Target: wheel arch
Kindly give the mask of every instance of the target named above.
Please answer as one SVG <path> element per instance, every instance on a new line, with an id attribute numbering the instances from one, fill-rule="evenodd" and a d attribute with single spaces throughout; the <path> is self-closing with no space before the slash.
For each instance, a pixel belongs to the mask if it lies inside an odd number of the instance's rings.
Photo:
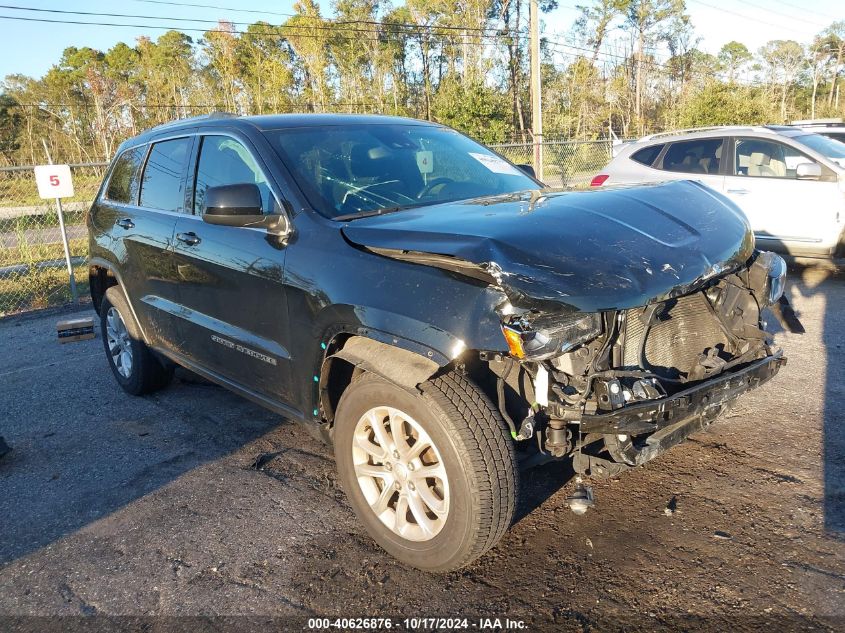
<path id="1" fill-rule="evenodd" d="M 383 336 L 382 332 L 373 336 L 374 332 L 360 333 L 343 331 L 333 335 L 327 342 L 322 344 L 323 354 L 320 370 L 317 374 L 319 389 L 318 397 L 319 417 L 328 423 L 329 427 L 333 425 L 336 408 L 342 394 L 356 376 L 363 372 L 373 373 L 398 386 L 410 391 L 417 391 L 419 385 L 427 381 L 453 363 L 443 355 L 415 342 L 393 336 Z"/>
<path id="2" fill-rule="evenodd" d="M 144 342 L 149 343 L 146 334 L 137 316 L 133 303 L 126 290 L 121 274 L 113 263 L 105 259 L 94 257 L 89 260 L 89 279 L 91 298 L 96 312 L 99 316 L 103 298 L 108 289 L 115 286 L 119 287 L 130 309 L 132 318 Z"/>

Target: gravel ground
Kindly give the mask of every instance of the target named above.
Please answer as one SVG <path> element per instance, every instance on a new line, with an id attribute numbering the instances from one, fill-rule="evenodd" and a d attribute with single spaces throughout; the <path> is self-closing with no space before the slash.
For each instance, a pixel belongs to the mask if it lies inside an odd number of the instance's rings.
<path id="1" fill-rule="evenodd" d="M 810 268 L 793 270 L 788 293 L 808 331 L 806 335 L 777 334 L 790 362 L 772 382 L 741 400 L 730 415 L 649 465 L 594 485 L 597 507 L 579 518 L 566 509 L 565 498 L 572 488 L 571 471 L 559 464 L 546 465 L 522 475 L 519 519 L 495 549 L 466 569 L 446 575 L 429 575 L 401 566 L 376 547 L 357 522 L 336 482 L 331 451 L 301 429 L 223 390 L 181 374 L 170 388 L 150 398 L 131 398 L 120 391 L 109 372 L 100 339 L 60 346 L 55 339 L 56 312 L 0 321 L 0 432 L 14 449 L 0 461 L 0 630 L 65 630 L 97 620 L 35 620 L 26 616 L 254 616 L 258 619 L 204 620 L 179 619 L 119 620 L 155 631 L 199 627 L 281 630 L 302 629 L 309 617 L 462 616 L 476 629 L 487 616 L 523 620 L 528 630 L 845 630 L 845 429 L 843 422 L 845 275 Z"/>

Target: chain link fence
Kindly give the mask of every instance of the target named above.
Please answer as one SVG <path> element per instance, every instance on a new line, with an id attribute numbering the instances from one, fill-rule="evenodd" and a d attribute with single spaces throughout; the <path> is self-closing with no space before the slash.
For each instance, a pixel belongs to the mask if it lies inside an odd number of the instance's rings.
<path id="1" fill-rule="evenodd" d="M 571 187 L 580 188 L 588 186 L 590 181 L 612 158 L 612 140 L 590 141 L 564 141 L 546 140 L 542 145 L 544 167 L 541 180 L 550 187 L 555 188 Z M 533 164 L 534 146 L 531 142 L 490 145 L 493 149 L 516 164 Z"/>
<path id="2" fill-rule="evenodd" d="M 71 302 L 71 295 L 55 201 L 39 199 L 32 166 L 0 168 L 0 316 Z M 75 277 L 80 296 L 84 297 L 88 292 L 87 255 L 87 234 L 85 224 L 85 216 L 99 188 L 107 163 L 71 164 L 75 197 L 63 199 L 64 216 Z"/>
<path id="3" fill-rule="evenodd" d="M 0 316 L 71 302 L 71 296 L 55 200 L 39 199 L 32 166 L 0 167 Z M 63 200 L 64 214 L 75 277 L 80 298 L 88 294 L 86 214 L 95 196 L 108 163 L 71 164 L 75 193 L 74 197 Z M 611 159 L 611 141 L 546 141 L 544 145 L 544 182 L 551 187 L 583 187 Z M 533 145 L 529 143 L 512 143 L 492 146 L 495 150 L 517 164 L 533 163 Z"/>

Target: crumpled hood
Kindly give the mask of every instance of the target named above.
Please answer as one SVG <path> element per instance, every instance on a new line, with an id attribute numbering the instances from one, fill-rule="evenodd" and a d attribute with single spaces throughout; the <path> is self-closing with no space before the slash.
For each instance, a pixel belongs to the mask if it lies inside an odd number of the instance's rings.
<path id="1" fill-rule="evenodd" d="M 652 185 L 573 192 L 534 192 L 451 203 L 354 220 L 341 229 L 350 242 L 386 253 L 407 251 L 440 255 L 469 262 L 491 273 L 515 307 L 534 309 L 593 311 L 631 308 L 687 292 L 709 278 L 746 262 L 754 250 L 753 234 L 744 215 L 733 203 L 696 181 L 676 181 Z"/>

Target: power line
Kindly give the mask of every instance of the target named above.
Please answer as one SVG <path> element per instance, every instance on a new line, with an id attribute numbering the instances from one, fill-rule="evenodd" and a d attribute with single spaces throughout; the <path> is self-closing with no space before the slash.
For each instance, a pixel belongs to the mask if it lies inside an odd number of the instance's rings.
<path id="1" fill-rule="evenodd" d="M 165 30 L 176 30 L 172 27 L 144 24 L 137 24 L 82 21 L 72 20 L 57 20 L 45 18 L 32 18 L 21 16 L 10 16 L 0 15 L 0 20 L 13 20 L 30 22 L 98 26 L 137 28 Z M 216 32 L 220 33 L 237 34 L 248 37 L 260 34 L 259 32 L 253 32 L 234 30 L 183 28 L 182 31 L 198 32 L 203 34 Z M 545 38 L 546 45 L 552 47 L 561 47 L 593 54 L 592 49 L 584 48 Z M 629 57 L 600 52 L 599 56 L 627 61 Z M 643 60 L 641 63 L 666 69 L 666 65 L 650 60 Z M 352 41 L 368 40 L 378 42 L 379 38 L 357 37 L 359 38 L 346 37 L 345 40 Z M 319 39 L 325 39 L 315 35 L 296 33 L 292 37 Z M 489 47 L 489 43 L 468 41 L 461 44 Z M 287 37 L 277 32 L 262 32 L 268 35 L 278 37 Z"/>
<path id="2" fill-rule="evenodd" d="M 227 11 L 271 15 L 282 17 L 312 17 L 336 24 L 362 24 L 418 28 L 425 28 L 443 30 L 452 30 L 466 32 L 485 32 L 490 31 L 497 32 L 501 30 L 494 27 L 477 27 L 442 25 L 423 25 L 411 23 L 393 22 L 373 20 L 338 20 L 323 18 L 319 16 L 309 16 L 299 13 L 286 13 L 213 5 L 186 3 L 163 0 L 131 0 L 136 2 L 179 7 L 190 7 L 212 9 Z"/>
<path id="3" fill-rule="evenodd" d="M 116 13 L 110 13 L 34 8 L 9 5 L 0 5 L 0 9 L 6 9 L 55 14 L 65 14 L 98 17 L 107 17 L 152 20 L 163 20 L 192 23 L 202 23 L 220 25 L 222 20 L 213 20 L 197 18 L 183 18 L 168 16 L 158 16 Z M 337 29 L 328 22 L 324 25 L 319 24 L 309 25 L 281 25 L 276 28 L 285 31 L 294 31 L 293 35 L 298 36 L 297 31 L 308 31 L 317 30 L 321 31 L 365 33 L 373 34 L 382 32 L 372 29 Z M 242 34 L 246 32 L 241 30 L 185 28 L 179 26 L 184 30 L 207 32 L 230 32 Z M 223 19 L 222 23 L 234 26 L 249 26 L 256 23 L 244 22 L 234 22 Z M 259 34 L 280 36 L 280 32 L 272 31 L 261 31 L 253 29 L 249 34 Z M 94 22 L 88 22 L 88 24 L 111 26 L 116 25 Z M 162 26 L 146 25 L 147 28 L 171 28 Z M 72 24 L 85 24 L 81 22 L 66 21 Z M 138 26 L 133 24 L 128 26 Z"/>
<path id="4" fill-rule="evenodd" d="M 467 39 L 467 34 L 454 33 L 448 34 L 439 32 L 440 26 L 428 26 L 411 27 L 401 31 L 387 31 L 374 28 L 338 28 L 328 21 L 315 25 L 279 25 L 274 30 L 211 28 L 200 28 L 178 25 L 162 25 L 62 19 L 41 18 L 7 15 L 0 15 L 0 19 L 18 21 L 57 24 L 64 24 L 178 31 L 204 34 L 211 33 L 222 33 L 247 37 L 266 36 L 285 39 L 299 38 L 327 40 L 331 38 L 347 41 L 382 41 L 385 36 L 412 36 L 433 35 L 440 39 L 463 45 L 485 47 L 504 38 L 515 40 L 526 40 L 528 36 L 523 34 L 502 32 L 496 35 L 476 34 Z M 111 16 L 122 14 L 106 14 L 53 10 L 42 10 L 58 13 Z M 312 31 L 329 31 L 325 36 L 315 35 Z M 209 20 L 193 20 L 181 18 L 190 22 L 213 22 Z M 253 24 L 228 22 L 233 25 Z M 24 10 L 32 10 L 39 11 L 40 9 L 21 8 Z M 354 36 L 341 34 L 355 32 Z M 394 24 L 373 22 L 389 26 Z M 370 35 L 374 37 L 365 37 L 361 35 Z M 2 9 L 8 5 L 0 5 Z"/>
<path id="5" fill-rule="evenodd" d="M 595 53 L 594 49 L 574 45 L 548 38 L 546 38 L 547 47 L 561 47 L 566 48 L 580 52 L 587 53 L 591 55 Z M 618 59 L 618 60 L 627 61 L 634 58 L 631 56 L 619 55 L 603 51 L 599 51 L 596 56 L 601 56 Z M 665 65 L 655 61 L 643 59 L 641 63 L 648 63 L 662 67 L 666 67 Z"/>
<path id="6" fill-rule="evenodd" d="M 131 1 L 149 4 L 173 6 L 178 7 L 188 7 L 220 10 L 245 13 L 270 15 L 284 17 L 293 17 L 298 14 L 283 13 L 270 11 L 242 8 L 236 8 L 212 5 L 177 2 L 161 0 L 133 0 Z"/>
<path id="7" fill-rule="evenodd" d="M 182 31 L 205 33 L 221 33 L 250 36 L 257 35 L 265 35 L 283 38 L 289 35 L 293 37 L 311 37 L 318 38 L 319 36 L 298 32 L 330 27 L 308 26 L 300 26 L 288 27 L 283 25 L 272 31 L 261 31 L 257 30 L 247 31 L 236 29 L 218 29 L 182 28 Z M 178 30 L 179 27 L 161 25 L 100 22 L 72 20 L 63 20 L 44 18 L 32 18 L 21 16 L 0 15 L 0 19 L 47 23 L 118 27 Z M 65 13 L 83 15 L 153 19 L 159 19 L 154 16 L 142 16 L 122 14 L 101 13 L 28 8 L 0 4 L 0 8 L 25 10 L 30 11 L 45 11 L 53 13 Z M 585 52 L 593 53 L 592 49 L 579 47 L 544 37 L 545 42 Z M 490 39 L 524 39 L 528 37 L 520 34 L 509 35 L 501 34 L 497 36 L 479 36 Z M 349 30 L 350 32 L 380 34 L 383 32 L 370 29 L 338 29 L 342 31 Z M 219 24 L 217 20 L 195 20 L 187 18 L 165 18 L 193 22 L 207 22 Z M 461 43 L 486 46 L 489 44 L 462 40 Z M 244 25 L 249 23 L 229 23 L 235 25 Z M 287 34 L 284 32 L 298 30 L 297 32 Z M 379 38 L 362 38 L 373 41 Z M 392 24 L 390 23 L 375 23 L 379 24 Z M 430 27 L 435 29 L 439 27 Z"/>
<path id="8" fill-rule="evenodd" d="M 24 7 L 16 5 L 0 5 L 0 9 L 9 9 L 13 10 L 55 14 L 67 14 L 85 16 L 130 18 L 137 19 L 167 20 L 179 22 L 219 24 L 220 20 L 212 20 L 197 18 L 184 18 L 168 16 L 158 16 L 131 14 L 94 12 L 70 10 L 47 9 L 43 8 Z M 252 23 L 242 22 L 228 22 L 235 25 L 247 25 Z"/>
<path id="9" fill-rule="evenodd" d="M 828 14 L 817 11 L 781 0 L 774 0 L 779 4 L 806 12 L 813 13 L 820 16 L 834 21 L 843 19 L 841 17 L 837 18 Z"/>
<path id="10" fill-rule="evenodd" d="M 331 29 L 335 31 L 382 35 L 382 31 L 371 29 L 337 29 L 331 26 L 281 26 L 272 31 L 225 29 L 204 29 L 187 27 L 180 30 L 205 34 L 214 32 L 248 37 L 262 35 L 283 38 L 289 37 L 298 38 L 329 39 L 307 32 L 317 29 Z M 148 24 L 102 22 L 0 15 L 0 20 L 11 20 L 31 22 L 149 29 L 166 30 L 178 30 L 179 27 Z M 159 19 L 153 16 L 44 9 L 36 9 L 14 5 L 0 5 L 0 8 L 66 14 L 147 19 Z M 546 37 L 544 40 L 547 47 L 563 48 L 584 53 L 594 54 L 593 49 L 577 46 Z M 509 35 L 501 33 L 497 36 L 479 35 L 475 37 L 499 42 L 503 39 L 514 39 L 527 37 L 520 34 Z M 603 62 L 611 59 L 625 62 L 632 58 L 600 51 L 596 56 L 604 58 Z M 641 63 L 652 66 L 667 69 L 669 65 L 652 60 L 644 59 Z M 341 38 L 350 41 L 380 41 L 380 37 L 358 37 Z M 492 42 L 467 41 L 461 40 L 460 44 L 488 47 Z M 191 22 L 215 22 L 217 21 L 185 18 L 162 18 Z M 182 4 L 155 0 L 156 3 L 183 6 Z M 398 25 L 398 23 L 389 23 L 373 22 L 374 25 Z M 447 36 L 440 34 L 443 39 L 453 38 L 458 35 Z M 422 27 L 417 26 L 412 28 L 421 28 L 436 29 L 436 26 Z M 706 6 L 712 6 L 698 0 L 692 0 Z M 562 54 L 572 54 L 559 50 L 555 51 Z M 734 12 L 713 7 L 730 13 Z M 247 23 L 236 23 L 242 25 Z"/>
<path id="11" fill-rule="evenodd" d="M 548 48 L 562 55 L 571 55 L 573 54 L 560 48 L 566 48 L 574 50 L 580 53 L 585 52 L 593 54 L 593 50 L 568 44 L 553 40 L 547 40 Z M 610 53 L 603 51 L 598 51 L 597 58 L 605 58 L 598 61 L 606 61 L 610 60 L 617 64 L 630 62 L 634 61 L 634 57 Z M 642 59 L 641 64 L 665 70 L 673 70 L 670 63 L 666 62 L 660 62 L 650 59 Z M 687 75 L 692 76 L 711 77 L 712 73 L 705 71 L 698 71 L 690 69 L 686 71 Z"/>
<path id="12" fill-rule="evenodd" d="M 300 38 L 328 40 L 328 36 L 321 36 L 309 33 L 309 31 L 330 29 L 331 27 L 310 26 L 278 27 L 283 32 L 233 29 L 207 29 L 167 25 L 161 25 L 72 20 L 67 19 L 63 20 L 20 16 L 0 15 L 0 20 L 7 20 L 42 23 L 79 25 L 162 30 L 175 30 L 179 31 L 205 34 L 210 33 L 221 33 L 251 37 L 262 35 L 281 38 Z M 381 31 L 360 29 L 356 30 L 348 29 L 338 29 L 333 32 L 335 37 L 347 41 L 380 41 L 386 33 Z M 489 42 L 458 39 L 458 35 L 446 36 L 442 34 L 436 34 L 443 39 L 451 38 L 452 43 L 459 42 L 463 45 L 488 47 Z M 338 36 L 337 33 L 342 31 L 373 34 L 377 37 L 349 36 Z M 476 38 L 497 39 L 496 37 L 487 35 L 477 35 Z M 392 33 L 392 35 L 423 35 L 419 33 Z M 503 37 L 512 37 L 525 40 L 525 36 L 499 36 Z"/>
<path id="13" fill-rule="evenodd" d="M 795 20 L 807 23 L 817 27 L 827 26 L 819 22 L 788 14 L 768 8 L 752 2 L 749 0 L 743 0 L 743 4 L 767 11 L 772 14 L 784 17 L 790 20 Z"/>
<path id="14" fill-rule="evenodd" d="M 805 32 L 779 24 L 774 23 L 728 9 L 709 4 L 700 0 L 690 0 L 690 1 L 717 11 L 732 15 L 757 24 L 763 24 L 777 28 L 805 35 Z"/>

